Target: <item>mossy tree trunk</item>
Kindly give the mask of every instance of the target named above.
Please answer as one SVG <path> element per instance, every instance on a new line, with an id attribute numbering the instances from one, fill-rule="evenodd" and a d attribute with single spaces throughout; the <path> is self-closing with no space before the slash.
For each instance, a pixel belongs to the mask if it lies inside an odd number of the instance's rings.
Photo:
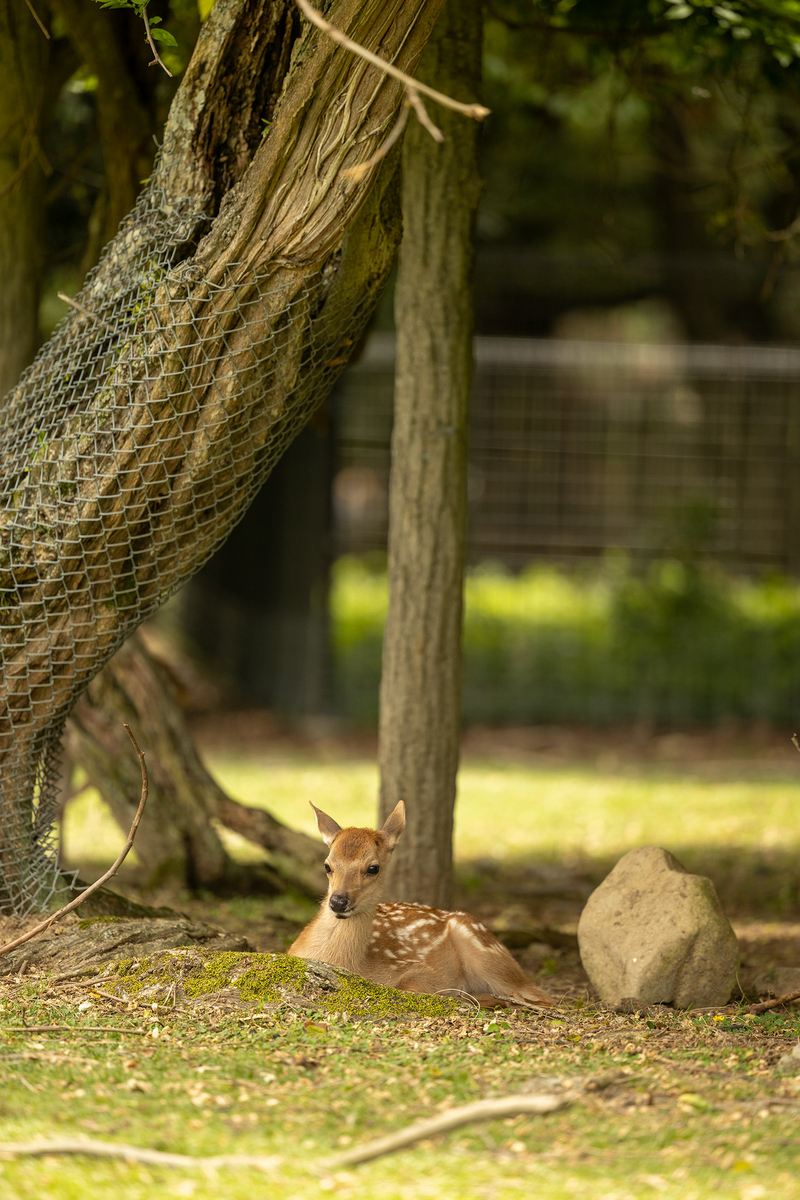
<path id="1" fill-rule="evenodd" d="M 462 592 L 466 533 L 468 408 L 472 370 L 473 306 L 472 302 L 473 228 L 480 187 L 477 163 L 477 125 L 452 112 L 436 110 L 446 141 L 440 146 L 415 122 L 408 131 L 403 150 L 402 206 L 404 226 L 395 302 L 397 349 L 390 491 L 389 562 L 389 608 L 384 640 L 380 706 L 380 822 L 402 798 L 407 803 L 407 828 L 393 858 L 390 890 L 393 897 L 448 907 L 452 893 L 452 833 L 460 732 Z M 478 0 L 448 0 L 420 64 L 417 77 L 457 99 L 475 100 L 480 87 L 481 11 Z"/>
<path id="2" fill-rule="evenodd" d="M 333 381 L 343 358 L 342 314 L 366 313 L 379 296 L 394 257 L 399 231 L 389 159 L 359 178 L 342 174 L 368 159 L 391 127 L 402 99 L 402 88 L 316 33 L 298 29 L 297 11 L 287 0 L 217 0 L 180 87 L 165 131 L 164 205 L 205 205 L 203 216 L 180 222 L 182 238 L 197 247 L 177 292 L 164 278 L 148 291 L 143 328 L 116 341 L 114 370 L 103 388 L 82 398 L 79 414 L 64 436 L 60 412 L 52 430 L 43 429 L 33 468 L 18 475 L 16 426 L 49 390 L 46 355 L 7 400 L 0 427 L 0 478 L 10 490 L 0 517 L 0 594 L 25 596 L 25 605 L 0 609 L 4 626 L 0 683 L 0 769 L 3 773 L 2 904 L 14 910 L 36 858 L 37 830 L 31 819 L 37 778 L 52 771 L 52 744 L 79 693 L 146 614 L 205 561 L 240 516 L 270 449 L 285 446 L 299 430 L 317 390 Z M 441 7 L 441 0 L 336 0 L 328 16 L 355 39 L 413 71 Z M 135 232 L 123 229 L 82 298 L 90 313 L 101 314 L 126 263 L 138 262 Z M 97 329 L 74 313 L 59 332 L 58 354 L 69 329 L 77 355 L 106 344 L 111 326 L 100 317 Z M 87 469 L 85 447 L 95 443 L 108 405 L 118 412 L 112 447 L 99 438 L 95 473 Z M 258 388 L 258 403 L 242 422 L 236 378 Z M 149 427 L 160 431 L 143 458 L 142 438 Z M 140 377 L 142 356 L 164 366 Z M 312 321 L 315 361 L 304 360 Z M 207 430 L 225 430 L 225 437 L 208 439 Z M 192 398 L 176 408 L 177 394 Z"/>

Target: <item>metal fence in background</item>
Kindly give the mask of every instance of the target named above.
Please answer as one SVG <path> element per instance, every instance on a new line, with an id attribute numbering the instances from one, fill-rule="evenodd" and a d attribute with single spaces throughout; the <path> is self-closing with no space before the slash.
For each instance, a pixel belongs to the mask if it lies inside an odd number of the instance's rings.
<path id="1" fill-rule="evenodd" d="M 800 348 L 624 344 L 581 341 L 478 338 L 470 436 L 470 560 L 498 559 L 516 567 L 533 558 L 576 559 L 597 556 L 614 546 L 644 557 L 684 550 L 708 553 L 731 566 L 799 571 L 800 563 Z M 334 486 L 337 553 L 359 552 L 385 547 L 395 339 L 378 333 L 371 338 L 363 356 L 340 383 L 336 400 L 339 464 Z"/>

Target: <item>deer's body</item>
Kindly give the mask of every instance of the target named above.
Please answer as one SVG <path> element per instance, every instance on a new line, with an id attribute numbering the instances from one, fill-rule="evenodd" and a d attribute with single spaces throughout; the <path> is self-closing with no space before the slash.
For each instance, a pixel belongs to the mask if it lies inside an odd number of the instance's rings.
<path id="1" fill-rule="evenodd" d="M 329 889 L 319 911 L 288 950 L 290 955 L 321 960 L 358 974 L 374 982 L 409 991 L 429 993 L 459 990 L 512 1002 L 541 1005 L 553 1004 L 549 996 L 531 982 L 503 945 L 486 927 L 466 913 L 445 911 L 414 903 L 381 903 L 389 858 L 404 827 L 404 807 L 401 801 L 380 831 L 352 828 L 341 829 L 330 817 L 315 808 L 318 827 L 330 850 L 325 866 L 329 876 Z"/>

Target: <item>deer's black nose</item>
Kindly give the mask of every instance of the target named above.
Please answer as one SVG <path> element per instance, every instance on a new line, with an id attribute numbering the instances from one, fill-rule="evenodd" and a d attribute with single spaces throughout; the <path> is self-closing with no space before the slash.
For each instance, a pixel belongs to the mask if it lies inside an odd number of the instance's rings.
<path id="1" fill-rule="evenodd" d="M 338 914 L 346 912 L 350 906 L 349 895 L 341 893 L 334 893 L 329 900 L 329 905 L 332 911 Z"/>

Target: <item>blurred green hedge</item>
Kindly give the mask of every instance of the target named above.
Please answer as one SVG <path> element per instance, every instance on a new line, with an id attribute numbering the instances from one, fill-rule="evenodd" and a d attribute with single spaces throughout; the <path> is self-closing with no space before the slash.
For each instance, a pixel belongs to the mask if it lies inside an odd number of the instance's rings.
<path id="1" fill-rule="evenodd" d="M 465 591 L 463 716 L 467 722 L 609 722 L 643 718 L 662 723 L 709 723 L 732 717 L 792 724 L 800 721 L 800 587 L 780 577 L 759 582 L 734 580 L 710 568 L 675 560 L 658 561 L 643 575 L 634 573 L 622 560 L 612 561 L 579 574 L 547 566 L 534 566 L 515 576 L 498 566 L 484 566 L 468 574 Z M 331 596 L 338 705 L 343 714 L 362 723 L 377 721 L 382 635 L 387 595 L 385 572 L 347 557 L 336 564 Z"/>

